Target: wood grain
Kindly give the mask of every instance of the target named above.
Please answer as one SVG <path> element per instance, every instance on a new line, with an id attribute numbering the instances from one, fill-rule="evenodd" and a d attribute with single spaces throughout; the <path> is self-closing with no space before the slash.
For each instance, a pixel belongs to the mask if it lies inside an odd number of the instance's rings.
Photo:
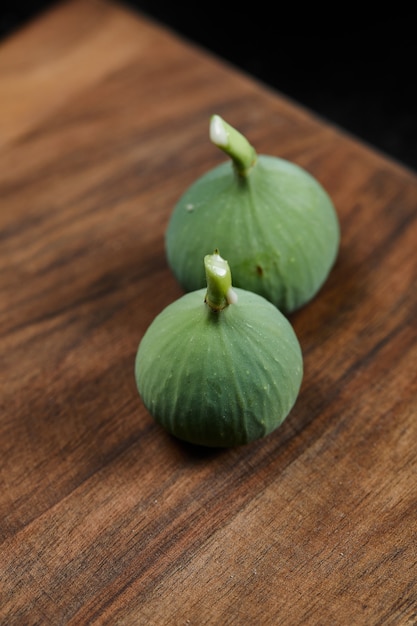
<path id="1" fill-rule="evenodd" d="M 222 625 L 413 625 L 417 623 L 416 515 L 417 355 L 416 175 L 330 124 L 147 19 L 111 2 L 77 0 L 61 4 L 4 43 L 0 51 L 0 468 L 0 536 L 1 624 Z M 208 119 L 217 112 L 245 133 L 260 152 L 282 156 L 302 165 L 322 182 L 335 202 L 342 227 L 341 253 L 325 287 L 312 302 L 291 317 L 305 356 L 305 376 L 299 400 L 285 423 L 271 436 L 247 447 L 218 452 L 195 449 L 171 438 L 152 421 L 136 392 L 132 369 L 137 345 L 154 316 L 182 293 L 165 264 L 164 233 L 175 200 L 197 176 L 224 159 L 208 141 Z"/>

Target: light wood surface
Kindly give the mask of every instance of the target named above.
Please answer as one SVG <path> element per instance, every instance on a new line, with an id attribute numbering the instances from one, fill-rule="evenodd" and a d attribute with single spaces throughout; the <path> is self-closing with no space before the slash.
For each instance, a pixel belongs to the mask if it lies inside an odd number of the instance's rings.
<path id="1" fill-rule="evenodd" d="M 0 49 L 0 593 L 0 623 L 8 626 L 64 624 L 305 626 L 412 625 L 417 623 L 416 517 L 417 353 L 416 243 L 417 176 L 393 161 L 148 19 L 111 2 L 77 0 L 59 5 L 4 42 Z M 173 204 L 196 177 L 225 159 L 208 139 L 209 116 L 217 112 L 247 135 L 259 152 L 287 158 L 303 166 L 326 187 L 336 206 L 343 232 L 339 257 L 326 285 L 313 301 L 290 317 L 304 352 L 305 374 L 299 400 L 282 427 L 262 441 L 239 449 L 205 451 L 177 442 L 155 424 L 136 393 L 133 369 L 137 345 L 154 316 L 182 293 L 165 263 L 164 233 Z"/>

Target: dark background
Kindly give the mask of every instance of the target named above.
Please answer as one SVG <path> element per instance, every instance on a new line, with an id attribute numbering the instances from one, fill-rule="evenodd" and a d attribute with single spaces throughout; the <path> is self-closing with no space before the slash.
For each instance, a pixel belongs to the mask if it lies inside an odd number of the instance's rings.
<path id="1" fill-rule="evenodd" d="M 325 9 L 295 3 L 293 7 L 275 3 L 267 5 L 261 2 L 245 5 L 224 1 L 203 2 L 180 6 L 174 2 L 127 0 L 122 3 L 134 10 L 140 11 L 251 75 L 357 137 L 388 156 L 417 171 L 417 49 L 413 15 L 391 4 L 386 14 L 377 3 L 377 13 L 370 11 L 364 2 L 361 8 L 328 5 Z M 56 2 L 44 0 L 6 0 L 0 9 L 0 40 L 5 39 Z"/>

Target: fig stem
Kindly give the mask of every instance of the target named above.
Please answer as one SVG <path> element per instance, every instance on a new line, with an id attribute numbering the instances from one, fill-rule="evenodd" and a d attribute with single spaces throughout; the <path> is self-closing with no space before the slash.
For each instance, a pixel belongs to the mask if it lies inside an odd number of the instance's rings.
<path id="1" fill-rule="evenodd" d="M 205 255 L 204 262 L 207 284 L 207 289 L 205 301 L 210 308 L 215 311 L 220 311 L 230 304 L 234 304 L 237 300 L 237 296 L 232 287 L 231 273 L 229 265 L 227 261 L 221 257 L 217 248 L 212 255 Z"/>
<path id="2" fill-rule="evenodd" d="M 226 122 L 218 115 L 212 115 L 210 122 L 210 138 L 213 143 L 231 157 L 236 171 L 240 176 L 246 177 L 257 160 L 257 154 L 254 148 L 242 134 Z"/>

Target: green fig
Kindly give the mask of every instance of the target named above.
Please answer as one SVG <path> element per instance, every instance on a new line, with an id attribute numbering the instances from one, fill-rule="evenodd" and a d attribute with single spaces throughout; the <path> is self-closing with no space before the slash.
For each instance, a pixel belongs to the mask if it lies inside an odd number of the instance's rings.
<path id="1" fill-rule="evenodd" d="M 232 286 L 229 264 L 217 251 L 204 257 L 206 288 L 187 293 L 169 305 L 153 320 L 140 341 L 135 360 L 135 376 L 138 391 L 146 407 L 155 420 L 174 436 L 189 443 L 211 447 L 229 447 L 243 445 L 266 436 L 279 426 L 290 412 L 298 396 L 303 376 L 303 364 L 301 348 L 290 322 L 274 305 L 261 296 Z"/>
<path id="2" fill-rule="evenodd" d="M 301 307 L 314 297 L 326 280 L 338 253 L 340 234 L 338 218 L 333 204 L 328 194 L 319 182 L 303 168 L 291 162 L 274 156 L 258 155 L 247 139 L 217 115 L 213 115 L 210 122 L 210 137 L 213 143 L 231 157 L 196 180 L 185 192 L 176 204 L 170 217 L 165 236 L 165 244 L 168 263 L 175 277 L 186 292 L 205 287 L 205 275 L 199 259 L 218 247 L 233 269 L 234 285 L 263 296 L 287 314 Z"/>

